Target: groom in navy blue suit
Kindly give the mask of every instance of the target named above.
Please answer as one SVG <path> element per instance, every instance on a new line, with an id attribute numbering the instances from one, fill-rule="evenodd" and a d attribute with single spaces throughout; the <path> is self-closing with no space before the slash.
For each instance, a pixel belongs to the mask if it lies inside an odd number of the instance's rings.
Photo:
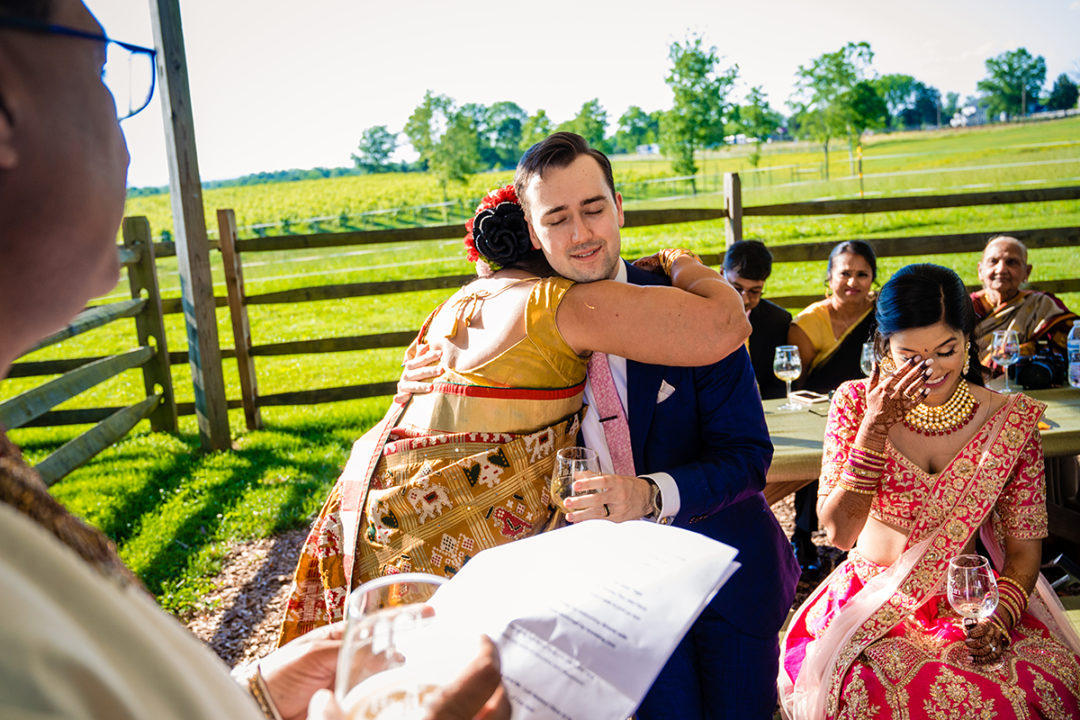
<path id="1" fill-rule="evenodd" d="M 612 372 L 626 411 L 637 476 L 604 474 L 600 494 L 580 496 L 567 520 L 574 522 L 603 516 L 618 521 L 648 517 L 696 531 L 737 548 L 741 565 L 700 616 L 659 675 L 636 715 L 640 720 L 712 718 L 763 719 L 774 717 L 779 650 L 778 634 L 793 601 L 799 569 L 787 540 L 761 493 L 773 452 L 748 354 L 741 349 L 713 366 L 693 368 L 648 365 L 611 357 Z M 641 284 L 665 284 L 668 279 L 620 260 L 622 201 L 614 186 L 609 160 L 575 134 L 559 132 L 534 146 L 522 157 L 515 182 L 535 243 L 559 274 L 578 281 L 612 279 Z M 585 442 L 609 457 L 602 431 L 589 432 L 590 418 L 584 420 Z"/>

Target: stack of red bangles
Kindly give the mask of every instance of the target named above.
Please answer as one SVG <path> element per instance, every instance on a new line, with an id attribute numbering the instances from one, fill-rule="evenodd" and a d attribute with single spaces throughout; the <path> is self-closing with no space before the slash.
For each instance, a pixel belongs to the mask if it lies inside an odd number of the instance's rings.
<path id="1" fill-rule="evenodd" d="M 875 494 L 884 469 L 886 458 L 885 454 L 855 444 L 851 449 L 846 465 L 839 482 L 839 487 L 850 492 L 869 495 Z"/>
<path id="2" fill-rule="evenodd" d="M 1001 575 L 997 581 L 998 585 L 999 601 L 997 609 L 991 617 L 992 622 L 1001 630 L 1007 642 L 1010 629 L 1015 626 L 1028 603 L 1028 594 L 1019 582 L 1007 576 Z"/>

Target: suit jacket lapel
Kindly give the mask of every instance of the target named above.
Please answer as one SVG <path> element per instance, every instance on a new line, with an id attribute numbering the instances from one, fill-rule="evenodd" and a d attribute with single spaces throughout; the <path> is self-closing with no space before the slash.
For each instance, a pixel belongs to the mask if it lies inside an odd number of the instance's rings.
<path id="1" fill-rule="evenodd" d="M 644 472 L 644 451 L 656 404 L 656 399 L 662 379 L 662 370 L 659 366 L 643 364 L 627 359 L 627 407 L 629 429 L 635 465 L 639 473 Z"/>

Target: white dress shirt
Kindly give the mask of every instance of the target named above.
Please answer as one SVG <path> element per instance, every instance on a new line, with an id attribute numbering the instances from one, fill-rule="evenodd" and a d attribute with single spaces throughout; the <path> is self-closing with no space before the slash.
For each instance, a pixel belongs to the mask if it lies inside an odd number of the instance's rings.
<path id="1" fill-rule="evenodd" d="M 613 465 L 603 429 L 593 402 L 591 386 L 587 379 L 584 397 L 588 407 L 582 422 L 582 433 L 586 446 L 597 451 L 602 472 L 610 474 L 614 472 Z M 661 516 L 655 520 L 667 524 L 678 513 L 680 502 L 678 487 L 673 477 L 667 473 L 658 472 L 639 475 L 653 481 L 660 489 L 662 509 Z M 608 355 L 609 364 L 618 395 L 625 413 L 627 405 L 627 367 L 625 358 L 613 355 Z M 626 265 L 620 261 L 614 281 L 626 282 Z"/>

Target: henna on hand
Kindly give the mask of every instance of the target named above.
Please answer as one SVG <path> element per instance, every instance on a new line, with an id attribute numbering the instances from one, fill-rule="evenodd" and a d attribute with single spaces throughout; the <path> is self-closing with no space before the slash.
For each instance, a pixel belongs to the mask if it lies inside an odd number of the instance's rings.
<path id="1" fill-rule="evenodd" d="M 993 663 L 1000 659 L 1009 644 L 1009 638 L 1003 635 L 1001 629 L 987 618 L 967 628 L 968 638 L 964 641 L 972 658 L 973 663 L 978 665 Z"/>
<path id="2" fill-rule="evenodd" d="M 929 391 L 925 384 L 931 373 L 930 367 L 931 359 L 921 360 L 916 356 L 910 356 L 897 372 L 882 379 L 880 366 L 875 366 L 867 386 L 866 396 L 867 406 L 860 432 L 883 442 L 892 427 L 903 420 L 906 414 L 924 400 Z"/>

